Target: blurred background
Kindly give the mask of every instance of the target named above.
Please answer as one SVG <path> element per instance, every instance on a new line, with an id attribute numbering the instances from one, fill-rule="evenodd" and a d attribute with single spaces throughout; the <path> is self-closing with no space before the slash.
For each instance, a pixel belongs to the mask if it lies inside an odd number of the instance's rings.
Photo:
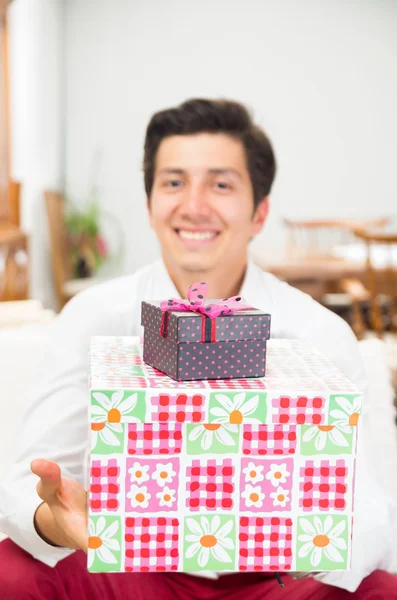
<path id="1" fill-rule="evenodd" d="M 35 398 L 31 390 L 39 375 L 49 334 L 57 313 L 74 294 L 100 280 L 131 272 L 158 257 L 159 249 L 148 223 L 141 166 L 145 128 L 153 112 L 194 97 L 226 97 L 246 103 L 274 143 L 279 170 L 271 197 L 271 214 L 263 232 L 252 242 L 251 253 L 260 266 L 308 293 L 348 321 L 360 341 L 359 348 L 368 374 L 367 417 L 380 479 L 397 504 L 397 445 L 395 397 L 397 386 L 397 67 L 397 0 L 199 0 L 0 0 L 0 407 L 4 425 L 0 432 L 0 479 L 11 458 L 20 420 Z M 397 544 L 392 568 L 397 572 Z"/>
<path id="2" fill-rule="evenodd" d="M 145 127 L 153 112 L 195 96 L 234 98 L 247 104 L 273 141 L 279 168 L 271 199 L 271 215 L 263 232 L 252 242 L 252 255 L 265 268 L 307 292 L 348 320 L 359 338 L 370 330 L 378 334 L 393 330 L 397 259 L 395 247 L 397 194 L 395 175 L 397 154 L 397 2 L 393 0 L 307 0 L 303 2 L 267 0 L 202 0 L 198 2 L 149 0 L 1 0 L 0 149 L 0 299 L 7 302 L 5 319 L 21 320 L 38 309 L 58 311 L 71 296 L 100 279 L 132 272 L 158 256 L 158 247 L 147 220 L 141 163 Z M 30 301 L 13 305 L 19 316 L 13 317 L 10 301 Z M 367 239 L 368 234 L 383 239 Z"/>

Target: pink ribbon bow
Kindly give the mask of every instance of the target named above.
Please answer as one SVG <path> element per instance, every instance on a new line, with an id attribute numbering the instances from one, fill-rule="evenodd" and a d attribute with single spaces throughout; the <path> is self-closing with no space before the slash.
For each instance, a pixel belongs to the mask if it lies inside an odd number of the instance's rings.
<path id="1" fill-rule="evenodd" d="M 167 315 L 168 311 L 190 311 L 198 313 L 202 315 L 202 333 L 202 341 L 204 341 L 205 331 L 205 318 L 209 316 L 212 321 L 211 334 L 211 341 L 215 341 L 215 328 L 216 324 L 215 320 L 218 316 L 231 314 L 237 311 L 253 308 L 249 305 L 244 303 L 241 296 L 235 296 L 217 301 L 209 305 L 205 305 L 205 301 L 207 293 L 208 285 L 206 282 L 192 284 L 188 291 L 188 300 L 186 301 L 174 298 L 160 302 L 160 307 L 163 312 L 163 316 L 161 330 L 163 336 L 166 336 L 167 322 Z"/>
<path id="2" fill-rule="evenodd" d="M 221 315 L 231 314 L 236 311 L 248 309 L 252 306 L 243 303 L 241 296 L 235 296 L 222 300 L 220 300 L 206 306 L 205 302 L 208 286 L 206 282 L 192 284 L 188 291 L 188 301 L 184 301 L 179 299 L 174 298 L 167 300 L 161 302 L 160 306 L 162 311 L 174 310 L 177 311 L 191 311 L 203 314 L 211 318 L 215 318 Z"/>

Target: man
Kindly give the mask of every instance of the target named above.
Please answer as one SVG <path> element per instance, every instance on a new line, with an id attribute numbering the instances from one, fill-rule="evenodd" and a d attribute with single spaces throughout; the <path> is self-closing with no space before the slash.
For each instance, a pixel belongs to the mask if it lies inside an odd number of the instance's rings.
<path id="1" fill-rule="evenodd" d="M 186 297 L 187 288 L 197 280 L 209 281 L 209 297 L 218 298 L 241 294 L 247 302 L 272 314 L 272 337 L 308 338 L 334 361 L 358 386 L 365 387 L 365 378 L 355 339 L 347 324 L 305 295 L 263 272 L 247 259 L 249 241 L 262 230 L 269 210 L 269 195 L 275 173 L 275 161 L 271 145 L 265 134 L 252 121 L 245 108 L 237 103 L 225 101 L 191 100 L 178 107 L 155 114 L 148 127 L 145 144 L 144 171 L 149 217 L 160 243 L 162 259 L 132 275 L 90 289 L 69 302 L 55 323 L 47 367 L 47 380 L 41 383 L 36 402 L 25 420 L 22 449 L 1 490 L 0 527 L 11 539 L 0 544 L 0 590 L 4 599 L 37 598 L 138 599 L 157 597 L 163 599 L 212 598 L 249 599 L 290 597 L 299 598 L 350 598 L 346 590 L 357 591 L 351 598 L 397 598 L 397 584 L 392 576 L 379 570 L 387 568 L 390 554 L 389 504 L 370 469 L 364 434 L 358 473 L 353 566 L 351 573 L 333 573 L 325 575 L 322 582 L 313 578 L 295 582 L 287 575 L 283 577 L 286 587 L 284 592 L 273 577 L 260 574 L 235 574 L 219 576 L 215 573 L 202 576 L 174 573 L 150 574 L 88 574 L 85 568 L 85 554 L 80 550 L 87 550 L 85 472 L 87 442 L 87 360 L 88 340 L 91 335 L 140 335 L 140 300 L 177 296 Z"/>

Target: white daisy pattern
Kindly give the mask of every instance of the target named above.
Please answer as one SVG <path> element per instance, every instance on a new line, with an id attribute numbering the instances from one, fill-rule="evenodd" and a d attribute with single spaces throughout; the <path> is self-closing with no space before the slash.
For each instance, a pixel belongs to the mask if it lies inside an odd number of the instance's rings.
<path id="1" fill-rule="evenodd" d="M 264 465 L 256 465 L 252 462 L 249 462 L 247 466 L 242 470 L 245 475 L 245 481 L 254 484 L 259 483 L 257 482 L 263 481 L 264 477 L 263 473 Z"/>
<path id="2" fill-rule="evenodd" d="M 257 394 L 251 397 L 247 397 L 247 392 L 240 392 L 235 394 L 233 400 L 225 394 L 221 393 L 214 394 L 215 398 L 220 405 L 210 409 L 210 414 L 216 418 L 212 420 L 215 423 L 228 424 L 230 431 L 238 432 L 238 425 L 245 424 L 261 424 L 260 420 L 250 416 L 257 410 L 259 401 L 259 395 Z"/>
<path id="3" fill-rule="evenodd" d="M 253 506 L 257 508 L 262 508 L 263 502 L 265 495 L 262 491 L 260 486 L 254 486 L 247 484 L 244 491 L 241 494 L 245 501 L 245 503 L 248 508 Z"/>
<path id="4" fill-rule="evenodd" d="M 132 507 L 148 508 L 151 495 L 148 491 L 147 486 L 137 486 L 136 484 L 132 484 L 130 490 L 127 494 L 127 496 L 129 499 Z"/>
<path id="5" fill-rule="evenodd" d="M 192 428 L 188 437 L 189 441 L 195 441 L 201 438 L 201 446 L 203 450 L 209 450 L 215 441 L 216 441 L 226 446 L 235 446 L 237 442 L 230 434 L 231 426 L 214 423 L 210 423 L 206 424 L 200 424 Z"/>
<path id="6" fill-rule="evenodd" d="M 131 484 L 132 483 L 136 482 L 140 484 L 145 482 L 149 480 L 150 478 L 148 474 L 149 466 L 147 465 L 142 465 L 138 462 L 134 462 L 132 468 L 131 466 L 128 470 L 130 477 Z"/>
<path id="7" fill-rule="evenodd" d="M 266 479 L 270 481 L 273 486 L 278 488 L 280 484 L 285 484 L 287 481 L 287 479 L 290 475 L 289 470 L 288 472 L 286 463 L 276 464 L 272 463 L 270 466 L 270 469 L 266 475 Z"/>
<path id="8" fill-rule="evenodd" d="M 160 463 L 156 465 L 156 470 L 153 472 L 152 477 L 162 489 L 166 484 L 172 483 L 173 479 L 177 474 L 173 469 L 172 462 L 164 464 Z"/>
<path id="9" fill-rule="evenodd" d="M 156 495 L 159 501 L 159 506 L 172 507 L 173 503 L 176 502 L 176 496 L 175 498 L 176 490 L 171 489 L 167 486 L 163 486 L 165 487 L 159 492 Z"/>
<path id="10" fill-rule="evenodd" d="M 93 423 L 106 422 L 116 424 L 123 422 L 137 423 L 141 422 L 139 418 L 127 415 L 136 408 L 138 399 L 138 395 L 136 392 L 128 395 L 128 392 L 124 393 L 123 389 L 112 393 L 110 399 L 104 392 L 93 392 L 92 395 L 98 404 L 91 404 L 91 420 Z"/>
<path id="11" fill-rule="evenodd" d="M 234 549 L 234 542 L 229 536 L 233 527 L 233 520 L 231 519 L 221 524 L 220 516 L 216 515 L 211 518 L 203 516 L 198 520 L 191 518 L 186 518 L 186 528 L 191 532 L 185 536 L 185 541 L 189 543 L 185 551 L 185 558 L 190 559 L 197 555 L 197 562 L 199 567 L 203 569 L 207 566 L 208 562 L 214 559 L 222 563 L 232 563 L 232 559 L 228 552 Z"/>
<path id="12" fill-rule="evenodd" d="M 314 444 L 317 451 L 321 452 L 324 450 L 328 440 L 329 440 L 335 445 L 342 448 L 350 445 L 343 432 L 334 425 L 324 425 L 316 426 L 316 425 L 308 428 L 304 433 L 302 439 L 306 444 L 314 439 Z M 351 433 L 351 431 L 347 433 Z"/>
<path id="13" fill-rule="evenodd" d="M 112 565 L 116 565 L 118 563 L 118 559 L 114 553 L 120 551 L 120 544 L 118 540 L 114 538 L 119 529 L 119 520 L 114 521 L 106 528 L 106 520 L 102 515 L 95 522 L 91 519 L 89 519 L 88 526 L 88 568 L 92 567 L 96 557 L 103 563 Z"/>
<path id="14" fill-rule="evenodd" d="M 330 415 L 333 419 L 337 419 L 331 424 L 343 433 L 351 433 L 351 427 L 354 427 L 358 425 L 361 409 L 361 397 L 357 396 L 351 401 L 342 396 L 335 397 L 335 401 L 341 409 L 331 409 Z"/>
<path id="15" fill-rule="evenodd" d="M 91 451 L 95 450 L 97 446 L 99 441 L 100 441 L 109 446 L 118 447 L 122 444 L 117 434 L 121 434 L 123 430 L 123 426 L 119 423 L 92 422 L 91 425 Z"/>
<path id="16" fill-rule="evenodd" d="M 289 501 L 289 490 L 287 490 L 279 486 L 277 490 L 271 493 L 270 492 L 270 496 L 273 500 L 273 504 L 275 507 L 279 506 L 285 508 L 287 504 Z"/>
<path id="17" fill-rule="evenodd" d="M 348 548 L 345 539 L 340 537 L 344 532 L 346 528 L 346 520 L 341 520 L 334 525 L 334 521 L 332 516 L 328 515 L 325 519 L 323 523 L 319 517 L 314 517 L 312 522 L 306 518 L 301 518 L 299 521 L 300 526 L 304 533 L 298 536 L 298 541 L 303 543 L 298 552 L 298 558 L 305 558 L 310 555 L 310 563 L 315 569 L 319 566 L 324 556 L 329 560 L 336 563 L 343 563 L 345 559 L 340 551 L 344 551 Z"/>

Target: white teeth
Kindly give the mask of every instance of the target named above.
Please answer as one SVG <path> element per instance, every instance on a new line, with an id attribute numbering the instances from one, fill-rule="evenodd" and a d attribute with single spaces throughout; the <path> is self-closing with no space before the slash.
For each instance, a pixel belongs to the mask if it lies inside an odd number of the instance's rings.
<path id="1" fill-rule="evenodd" d="M 205 240 L 210 239 L 216 236 L 216 232 L 195 232 L 184 230 L 179 230 L 179 234 L 183 239 L 196 240 Z"/>

